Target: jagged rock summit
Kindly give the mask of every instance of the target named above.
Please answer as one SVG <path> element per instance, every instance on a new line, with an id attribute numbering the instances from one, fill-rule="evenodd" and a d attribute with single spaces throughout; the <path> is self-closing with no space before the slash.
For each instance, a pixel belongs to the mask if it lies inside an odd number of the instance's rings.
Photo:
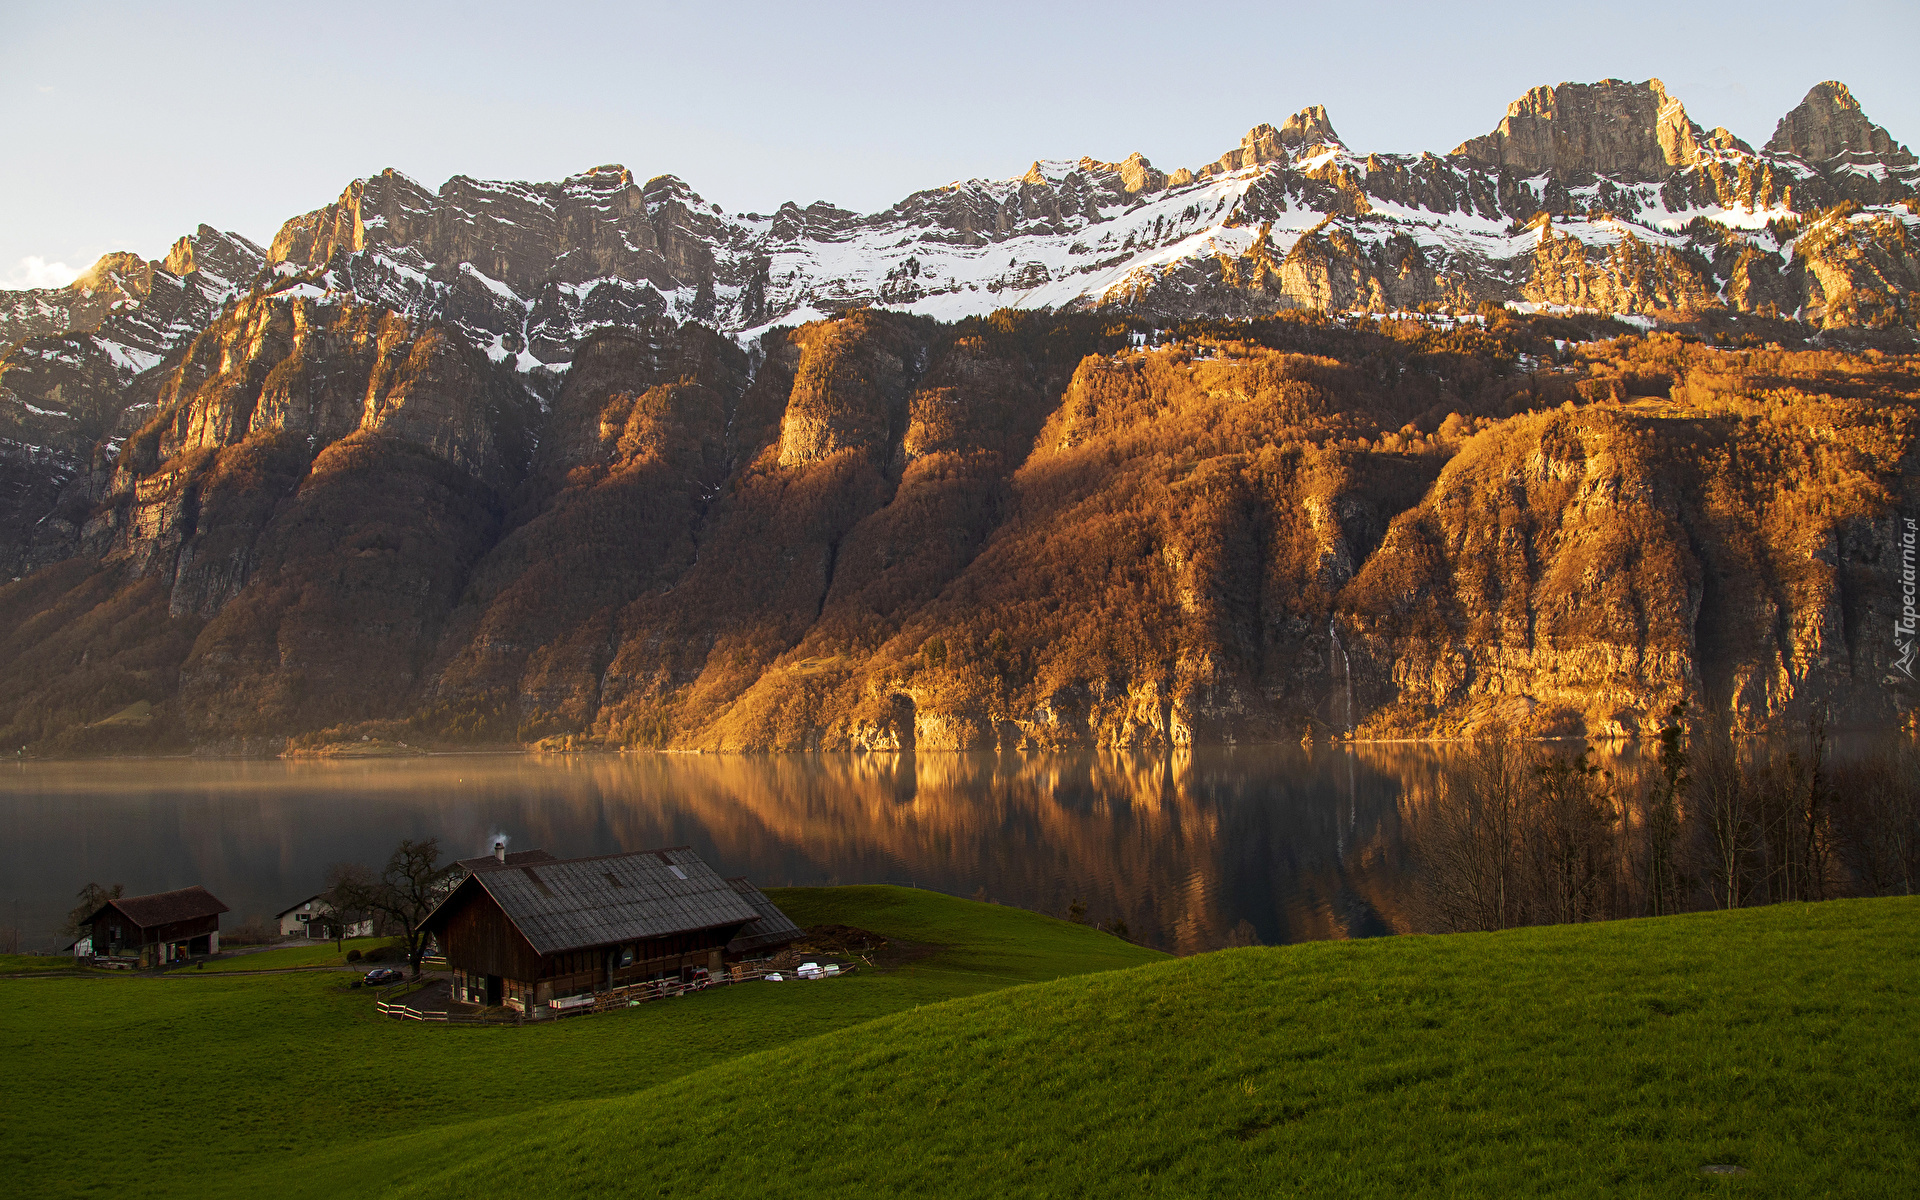
<path id="1" fill-rule="evenodd" d="M 912 194 L 885 211 L 863 215 L 823 202 L 783 205 L 772 215 L 729 213 L 671 174 L 645 180 L 612 163 L 548 184 L 453 177 L 432 190 L 391 168 L 349 183 L 335 202 L 288 220 L 264 252 L 204 228 L 155 265 L 109 255 L 71 289 L 7 294 L 0 301 L 0 339 L 96 330 L 112 312 L 144 306 L 152 270 L 221 279 L 229 293 L 266 265 L 276 288 L 304 273 L 313 287 L 458 328 L 465 339 L 543 388 L 568 367 L 572 344 L 593 331 L 659 314 L 737 333 L 873 304 L 948 319 L 1002 308 L 1114 308 L 1162 317 L 1242 316 L 1290 308 L 1387 310 L 1424 304 L 1547 303 L 1642 315 L 1715 306 L 1796 314 L 1824 325 L 1879 321 L 1910 311 L 1900 299 L 1916 280 L 1908 251 L 1920 165 L 1834 81 L 1815 86 L 1759 153 L 1724 129 L 1704 130 L 1659 80 L 1608 80 L 1537 87 L 1515 101 L 1495 128 L 1444 155 L 1358 154 L 1344 143 L 1321 105 L 1254 128 L 1211 163 L 1165 171 L 1137 151 L 1121 160 L 1038 161 L 1016 179 L 963 181 Z M 1819 223 L 1834 204 L 1871 206 L 1796 242 L 1777 222 Z"/>
<path id="2" fill-rule="evenodd" d="M 1782 118 L 1765 148 L 1768 153 L 1793 155 L 1811 163 L 1828 164 L 1844 157 L 1847 164 L 1883 162 L 1895 166 L 1913 165 L 1916 157 L 1904 146 L 1896 143 L 1888 131 L 1870 121 L 1846 85 L 1837 81 L 1826 81 L 1813 86 L 1801 103 Z"/>
<path id="3" fill-rule="evenodd" d="M 1492 132 L 1459 145 L 1454 154 L 1488 166 L 1508 168 L 1530 174 L 1545 172 L 1568 176 L 1605 175 L 1632 181 L 1662 181 L 1676 170 L 1701 161 L 1704 145 L 1722 144 L 1751 154 L 1751 149 L 1720 130 L 1709 136 L 1689 118 L 1683 104 L 1656 78 L 1637 84 L 1610 78 L 1594 84 L 1563 83 L 1535 88 L 1509 106 L 1506 116 Z"/>

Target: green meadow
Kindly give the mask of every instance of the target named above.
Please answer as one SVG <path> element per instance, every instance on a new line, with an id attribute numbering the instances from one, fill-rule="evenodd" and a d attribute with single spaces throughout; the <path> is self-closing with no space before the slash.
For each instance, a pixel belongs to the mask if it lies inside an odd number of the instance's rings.
<path id="1" fill-rule="evenodd" d="M 744 985 L 602 1016 L 522 1028 L 435 1027 L 378 1018 L 341 971 L 162 979 L 25 977 L 0 982 L 5 1052 L 19 1082 L 7 1095 L 4 1173 L 24 1195 L 529 1196 L 749 1194 L 1132 1195 L 1896 1195 L 1919 1177 L 1920 899 L 1844 901 L 1580 926 L 1229 951 L 1175 960 L 1048 917 L 906 889 L 867 887 L 770 892 L 802 925 L 841 923 L 944 949 L 896 969 L 815 983 Z"/>
<path id="2" fill-rule="evenodd" d="M 0 976 L 22 973 L 37 973 L 56 972 L 71 973 L 75 970 L 73 958 L 65 955 L 26 955 L 0 954 Z"/>

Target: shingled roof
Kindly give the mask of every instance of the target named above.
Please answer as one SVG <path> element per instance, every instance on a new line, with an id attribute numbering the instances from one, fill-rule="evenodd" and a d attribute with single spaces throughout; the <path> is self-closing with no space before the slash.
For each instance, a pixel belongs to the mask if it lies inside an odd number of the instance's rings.
<path id="1" fill-rule="evenodd" d="M 525 851 L 510 852 L 506 855 L 504 863 L 492 855 L 456 860 L 456 865 L 471 873 L 488 870 L 498 870 L 506 868 L 556 862 L 561 860 L 543 848 Z"/>
<path id="2" fill-rule="evenodd" d="M 734 891 L 751 905 L 759 915 L 758 919 L 742 928 L 728 944 L 727 952 L 738 954 L 789 943 L 802 937 L 801 929 L 743 876 L 726 880 Z"/>
<path id="3" fill-rule="evenodd" d="M 97 919 L 109 908 L 117 910 L 138 928 L 151 928 L 228 912 L 229 908 L 199 885 L 183 889 L 135 897 L 122 897 L 108 901 L 86 919 L 88 924 Z"/>
<path id="4" fill-rule="evenodd" d="M 673 848 L 482 870 L 475 872 L 421 923 L 425 929 L 467 888 L 482 887 L 540 955 L 747 923 L 762 915 L 688 847 Z"/>

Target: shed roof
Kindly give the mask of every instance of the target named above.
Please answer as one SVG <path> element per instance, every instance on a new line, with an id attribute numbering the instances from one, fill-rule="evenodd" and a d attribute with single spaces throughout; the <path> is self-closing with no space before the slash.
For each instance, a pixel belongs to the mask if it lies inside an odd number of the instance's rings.
<path id="1" fill-rule="evenodd" d="M 726 950 L 731 953 L 742 953 L 795 941 L 803 935 L 801 929 L 743 876 L 726 880 L 728 884 L 757 912 L 758 918 L 741 929 L 729 943 Z"/>
<path id="2" fill-rule="evenodd" d="M 422 922 L 422 928 L 435 925 L 440 914 L 467 888 L 482 887 L 540 955 L 752 922 L 761 914 L 689 848 L 676 848 L 548 862 L 476 871 Z"/>
<path id="3" fill-rule="evenodd" d="M 542 848 L 517 852 L 508 852 L 503 863 L 491 854 L 456 861 L 456 865 L 465 869 L 468 873 L 512 867 L 561 861 L 555 856 Z"/>
<path id="4" fill-rule="evenodd" d="M 86 919 L 89 924 L 110 909 L 116 909 L 136 927 L 151 928 L 228 912 L 229 908 L 199 885 L 183 889 L 136 897 L 123 897 L 109 900 Z"/>

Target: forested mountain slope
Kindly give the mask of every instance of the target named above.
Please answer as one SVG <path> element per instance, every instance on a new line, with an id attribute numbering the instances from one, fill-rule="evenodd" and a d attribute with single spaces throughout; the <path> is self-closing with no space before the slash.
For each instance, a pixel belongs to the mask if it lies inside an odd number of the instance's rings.
<path id="1" fill-rule="evenodd" d="M 953 325 L 871 310 L 768 334 L 748 345 L 666 319 L 589 338 L 547 412 L 458 338 L 377 310 L 275 293 L 234 306 L 156 391 L 155 415 L 99 473 L 104 498 L 78 518 L 61 560 L 0 589 L 9 737 L 53 750 L 155 745 L 275 747 L 294 734 L 459 742 L 561 738 L 574 745 L 748 749 L 1144 746 L 1277 738 L 1454 734 L 1497 720 L 1545 733 L 1648 733 L 1674 701 L 1709 698 L 1755 729 L 1801 719 L 1818 703 L 1848 722 L 1894 723 L 1906 704 L 1895 667 L 1902 512 L 1913 512 L 1917 377 L 1908 355 L 1721 345 L 1695 334 L 1597 336 L 1605 322 L 1517 316 L 1351 324 L 1300 316 L 1152 334 L 1094 317 L 1003 314 Z M 160 714 L 148 724 L 94 724 L 142 699 Z"/>

